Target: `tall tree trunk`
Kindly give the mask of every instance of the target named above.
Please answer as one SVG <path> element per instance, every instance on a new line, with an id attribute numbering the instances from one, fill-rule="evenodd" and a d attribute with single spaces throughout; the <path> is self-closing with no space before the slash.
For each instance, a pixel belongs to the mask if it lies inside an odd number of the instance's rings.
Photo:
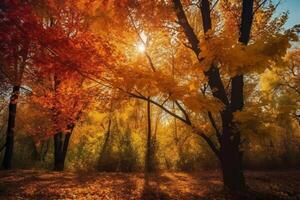
<path id="1" fill-rule="evenodd" d="M 48 153 L 50 140 L 48 139 L 47 138 L 45 150 L 43 147 L 41 150 L 42 151 L 41 156 L 41 161 L 45 161 L 45 158 L 47 154 Z"/>
<path id="2" fill-rule="evenodd" d="M 57 171 L 63 171 L 64 169 L 64 163 L 62 151 L 62 146 L 63 141 L 62 140 L 63 134 L 61 132 L 54 135 L 54 170 Z"/>
<path id="3" fill-rule="evenodd" d="M 241 191 L 246 187 L 242 164 L 243 154 L 240 149 L 240 134 L 232 125 L 233 116 L 231 112 L 228 112 L 228 116 L 224 115 L 222 116 L 223 130 L 222 135 L 220 141 L 220 154 L 219 159 L 220 159 L 223 176 L 224 187 L 232 191 Z"/>
<path id="4" fill-rule="evenodd" d="M 150 172 L 153 171 L 153 164 L 152 162 L 153 158 L 152 153 L 153 155 L 152 148 L 152 143 L 151 138 L 152 140 L 151 133 L 151 105 L 149 101 L 147 101 L 147 142 L 146 147 L 145 164 L 145 168 L 146 172 Z"/>
<path id="5" fill-rule="evenodd" d="M 6 170 L 12 169 L 11 168 L 11 163 L 13 154 L 14 138 L 15 121 L 16 117 L 17 104 L 20 88 L 18 85 L 13 87 L 12 95 L 11 96 L 9 106 L 9 110 L 8 123 L 6 135 L 5 151 L 4 158 L 2 164 L 2 168 Z"/>
<path id="6" fill-rule="evenodd" d="M 41 153 L 38 148 L 38 147 L 35 142 L 34 140 L 30 141 L 32 142 L 32 152 L 31 157 L 32 161 L 40 161 L 41 159 Z M 42 142 L 41 148 L 43 148 L 43 144 L 44 145 Z"/>
<path id="7" fill-rule="evenodd" d="M 220 155 L 221 159 L 221 164 L 223 176 L 224 187 L 232 191 L 240 191 L 245 189 L 245 180 L 243 171 L 242 160 L 242 152 L 240 152 L 237 146 L 229 143 L 228 142 L 227 146 L 223 144 Z"/>
<path id="8" fill-rule="evenodd" d="M 244 82 L 243 81 L 243 75 L 238 75 L 232 78 L 231 100 L 229 104 L 229 101 L 226 92 L 219 73 L 219 70 L 213 63 L 211 67 L 205 74 L 209 79 L 208 83 L 209 83 L 210 88 L 217 88 L 217 90 L 213 91 L 213 95 L 220 100 L 225 104 L 225 110 L 221 111 L 222 127 L 222 134 L 220 137 L 220 152 L 219 159 L 220 159 L 223 176 L 224 187 L 235 191 L 239 190 L 243 190 L 245 187 L 245 180 L 243 171 L 242 162 L 243 155 L 240 149 L 240 133 L 237 128 L 237 126 L 233 121 L 233 113 L 238 110 L 242 110 L 244 104 L 243 91 Z M 243 7 L 240 42 L 242 42 L 246 45 L 249 39 L 250 30 L 252 24 L 252 20 L 246 20 L 245 12 L 249 12 L 248 14 L 251 18 L 252 12 L 253 0 L 249 0 L 247 6 L 245 6 L 245 0 L 243 2 Z M 208 0 L 202 0 L 201 5 L 201 9 L 204 32 L 206 33 L 211 28 L 210 7 Z M 244 39 L 248 39 L 246 43 Z M 245 31 L 245 26 L 247 27 Z"/>
<path id="9" fill-rule="evenodd" d="M 104 158 L 108 153 L 108 147 L 111 136 L 111 126 L 112 120 L 111 113 L 109 117 L 108 123 L 107 132 L 106 130 L 105 138 L 102 149 L 100 155 L 100 162 L 102 162 L 106 159 Z"/>
<path id="10" fill-rule="evenodd" d="M 231 99 L 230 106 L 227 106 L 227 108 L 222 116 L 223 132 L 221 140 L 221 148 L 220 155 L 221 163 L 223 171 L 223 175 L 224 185 L 231 190 L 241 190 L 245 189 L 245 178 L 244 178 L 242 162 L 243 157 L 243 153 L 240 149 L 240 131 L 237 123 L 233 121 L 233 114 L 237 111 L 241 111 L 244 106 L 244 78 L 242 73 L 232 77 L 231 88 Z M 249 42 L 251 30 L 253 19 L 253 6 L 254 0 L 243 0 L 242 7 L 242 12 L 240 30 L 240 35 L 239 42 L 246 46 Z"/>
<path id="11" fill-rule="evenodd" d="M 65 164 L 65 160 L 68 148 L 69 142 L 72 132 L 74 128 L 74 124 L 72 124 L 68 126 L 69 130 L 68 133 L 64 134 L 61 132 L 58 133 L 54 135 L 54 171 L 63 171 L 64 169 Z"/>

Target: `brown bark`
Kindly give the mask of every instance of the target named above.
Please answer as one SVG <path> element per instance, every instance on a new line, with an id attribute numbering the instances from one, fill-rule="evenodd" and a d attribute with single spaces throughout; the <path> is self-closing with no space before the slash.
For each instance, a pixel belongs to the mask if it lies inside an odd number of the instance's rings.
<path id="1" fill-rule="evenodd" d="M 64 134 L 61 132 L 58 133 L 54 135 L 54 171 L 63 171 L 65 166 L 65 160 L 68 148 L 69 142 L 72 132 L 74 128 L 74 124 L 72 124 L 68 126 L 69 130 L 68 133 Z"/>
<path id="2" fill-rule="evenodd" d="M 11 165 L 13 153 L 14 139 L 15 122 L 16 118 L 17 102 L 19 94 L 20 88 L 20 86 L 14 86 L 13 89 L 12 94 L 10 99 L 9 108 L 8 124 L 6 134 L 6 138 L 5 149 L 4 158 L 2 164 L 2 168 L 6 170 L 7 170 L 11 169 L 12 165 Z"/>
<path id="3" fill-rule="evenodd" d="M 151 126 L 151 105 L 149 101 L 147 101 L 147 142 L 146 147 L 145 164 L 145 168 L 146 172 L 150 172 L 153 171 L 153 161 L 152 163 L 153 157 L 152 140 L 151 131 L 152 133 Z"/>
<path id="4" fill-rule="evenodd" d="M 235 130 L 236 126 L 233 125 L 233 113 L 238 109 L 242 110 L 243 106 L 243 76 L 241 75 L 234 77 L 231 82 L 232 86 L 231 105 L 229 105 L 229 101 L 223 84 L 219 73 L 219 69 L 213 64 L 212 64 L 211 68 L 205 73 L 208 78 L 208 83 L 210 87 L 213 92 L 213 96 L 217 98 L 223 102 L 226 108 L 221 112 L 222 128 L 222 134 L 220 137 L 220 153 L 219 157 L 223 174 L 223 181 L 225 187 L 231 190 L 241 190 L 245 188 L 245 182 L 242 165 L 242 153 L 239 148 L 240 142 L 240 133 Z M 210 9 L 208 0 L 203 0 L 201 3 L 201 11 L 203 22 L 203 28 L 205 33 L 211 28 Z M 251 27 L 251 22 L 248 26 Z"/>
<path id="5" fill-rule="evenodd" d="M 102 149 L 100 155 L 100 159 L 102 159 L 104 155 L 108 153 L 107 150 L 109 149 L 107 149 L 108 147 L 111 134 L 111 126 L 112 120 L 110 115 L 109 117 L 107 131 L 106 130 L 105 138 Z"/>

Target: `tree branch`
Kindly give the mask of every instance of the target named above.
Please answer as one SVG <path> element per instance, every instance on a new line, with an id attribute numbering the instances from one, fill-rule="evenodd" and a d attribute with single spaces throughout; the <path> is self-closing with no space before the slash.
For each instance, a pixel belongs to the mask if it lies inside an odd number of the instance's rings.
<path id="1" fill-rule="evenodd" d="M 135 98 L 141 99 L 149 102 L 159 107 L 166 112 L 172 116 L 178 119 L 184 123 L 188 125 L 192 128 L 193 132 L 195 133 L 206 141 L 206 142 L 210 147 L 214 153 L 215 153 L 218 158 L 219 156 L 219 150 L 210 138 L 206 135 L 200 130 L 198 128 L 194 127 L 190 121 L 179 116 L 171 111 L 160 104 L 144 96 L 140 96 L 133 93 L 127 93 L 130 95 Z"/>
<path id="2" fill-rule="evenodd" d="M 220 158 L 220 151 L 208 136 L 206 135 L 201 131 L 195 127 L 192 126 L 193 131 L 202 138 L 203 138 L 210 147 L 217 157 Z"/>
<path id="3" fill-rule="evenodd" d="M 211 13 L 216 6 L 219 1 L 220 0 L 216 0 L 216 1 L 213 5 L 210 10 Z"/>
<path id="4" fill-rule="evenodd" d="M 145 47 L 147 47 L 147 46 L 146 42 L 145 42 L 140 34 L 139 30 L 138 29 L 138 28 L 134 22 L 134 20 L 129 11 L 128 10 L 128 15 L 132 25 L 141 42 L 142 42 Z M 144 52 L 144 53 L 147 58 L 151 68 L 154 73 L 156 70 L 156 68 L 155 68 L 151 58 L 147 51 Z"/>
<path id="5" fill-rule="evenodd" d="M 208 116 L 210 121 L 212 125 L 215 130 L 217 136 L 220 141 L 221 135 L 221 134 L 213 117 L 211 112 L 209 110 L 208 112 Z"/>
<path id="6" fill-rule="evenodd" d="M 184 115 L 187 122 L 187 124 L 191 125 L 191 122 L 189 117 L 186 111 L 185 110 L 176 99 L 175 102 L 175 103 L 177 106 L 181 111 Z"/>
<path id="7" fill-rule="evenodd" d="M 257 7 L 253 12 L 253 16 L 254 15 L 267 1 L 268 0 L 263 0 Z"/>
<path id="8" fill-rule="evenodd" d="M 198 59 L 199 59 L 199 55 L 201 51 L 199 47 L 199 41 L 197 37 L 187 19 L 186 15 L 185 15 L 183 7 L 180 0 L 173 0 L 173 2 L 174 10 L 175 10 L 178 21 L 178 22 L 183 29 L 186 36 L 189 42 L 192 46 L 192 48 Z"/>
<path id="9" fill-rule="evenodd" d="M 140 94 L 141 95 L 137 95 L 133 93 L 127 92 L 129 95 L 135 98 L 141 99 L 147 101 L 148 101 L 155 105 L 159 107 L 166 112 L 172 116 L 178 119 L 186 124 L 190 125 L 187 120 L 174 113 L 162 105 L 155 101 L 153 101 L 153 100 L 146 97 Z"/>

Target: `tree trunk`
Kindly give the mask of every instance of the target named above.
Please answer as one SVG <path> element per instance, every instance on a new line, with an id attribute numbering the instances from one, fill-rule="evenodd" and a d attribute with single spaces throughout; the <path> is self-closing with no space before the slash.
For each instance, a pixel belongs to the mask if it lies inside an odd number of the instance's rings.
<path id="1" fill-rule="evenodd" d="M 233 120 L 233 116 L 232 107 L 228 107 L 221 113 L 222 123 L 222 127 L 223 131 L 220 140 L 220 151 L 219 158 L 223 174 L 224 187 L 232 191 L 243 191 L 246 187 L 242 163 L 243 157 L 243 153 L 240 149 L 240 132 L 237 125 Z"/>
<path id="2" fill-rule="evenodd" d="M 37 146 L 38 145 L 36 145 L 34 140 L 30 141 L 32 142 L 32 149 L 33 147 L 31 157 L 32 161 L 40 161 L 41 159 L 41 154 Z M 43 148 L 43 143 L 42 146 L 41 148 Z"/>
<path id="3" fill-rule="evenodd" d="M 151 106 L 149 101 L 147 101 L 147 142 L 146 149 L 145 164 L 145 168 L 146 172 L 150 172 L 153 171 L 152 160 L 152 149 L 151 132 Z"/>
<path id="4" fill-rule="evenodd" d="M 64 167 L 64 162 L 62 152 L 62 134 L 61 132 L 54 135 L 54 171 L 63 171 Z"/>
<path id="5" fill-rule="evenodd" d="M 232 191 L 239 191 L 245 189 L 245 182 L 242 164 L 242 159 L 243 155 L 239 148 L 240 142 L 240 133 L 237 128 L 237 125 L 233 121 L 233 114 L 235 111 L 242 110 L 244 104 L 243 91 L 243 75 L 238 75 L 232 78 L 231 102 L 229 102 L 226 92 L 219 73 L 219 70 L 213 63 L 209 70 L 204 73 L 208 77 L 208 81 L 210 88 L 216 88 L 218 89 L 213 91 L 213 96 L 222 101 L 226 107 L 221 113 L 223 131 L 220 140 L 220 150 L 219 159 L 220 159 L 223 176 L 224 187 Z M 243 1 L 243 11 L 240 42 L 247 44 L 245 40 L 249 40 L 250 31 L 252 22 L 248 17 L 251 17 L 252 11 L 251 4 L 253 0 L 250 0 L 245 7 L 245 1 Z M 210 6 L 208 0 L 202 0 L 201 4 L 201 8 L 203 27 L 205 33 L 211 29 Z M 247 16 L 245 16 L 245 12 L 247 12 Z"/>
<path id="6" fill-rule="evenodd" d="M 47 154 L 48 153 L 50 140 L 48 139 L 47 138 L 46 147 L 44 151 L 42 148 L 41 152 L 42 151 L 41 161 L 45 161 L 45 158 Z"/>
<path id="7" fill-rule="evenodd" d="M 221 115 L 222 119 L 223 133 L 221 138 L 221 142 L 220 157 L 223 174 L 224 186 L 232 191 L 240 191 L 245 189 L 245 178 L 244 178 L 242 162 L 243 157 L 243 153 L 240 149 L 240 132 L 238 129 L 238 125 L 233 120 L 233 114 L 238 111 L 242 111 L 244 104 L 244 79 L 243 75 L 237 75 L 232 77 L 231 88 L 231 99 L 230 106 L 228 105 Z M 253 8 L 254 0 L 243 0 L 242 5 L 242 12 L 240 30 L 240 35 L 239 42 L 246 46 L 249 42 L 251 30 L 253 19 Z"/>
<path id="8" fill-rule="evenodd" d="M 111 128 L 112 120 L 110 115 L 109 117 L 107 131 L 106 130 L 105 138 L 102 149 L 100 153 L 100 155 L 99 159 L 100 163 L 104 162 L 105 160 L 105 156 L 109 155 L 108 154 L 109 149 L 108 149 L 111 138 Z"/>
<path id="9" fill-rule="evenodd" d="M 105 139 L 103 146 L 103 150 L 101 150 L 105 153 L 107 153 L 106 150 L 107 152 L 107 148 L 109 143 L 111 131 L 111 123 L 112 121 L 110 116 L 108 123 L 108 126 L 106 134 Z"/>
<path id="10" fill-rule="evenodd" d="M 54 171 L 63 171 L 64 169 L 66 155 L 68 148 L 70 137 L 72 133 L 74 126 L 75 125 L 70 125 L 70 128 L 68 133 L 64 134 L 61 132 L 58 133 L 54 135 Z"/>
<path id="11" fill-rule="evenodd" d="M 239 141 L 239 137 L 234 136 L 231 131 L 232 130 L 228 130 L 232 133 L 223 133 L 221 140 L 220 159 L 223 176 L 224 187 L 229 190 L 232 191 L 240 191 L 244 190 L 246 186 L 245 184 L 245 180 L 244 176 L 242 163 L 243 153 L 240 151 L 239 146 L 240 142 Z"/>
<path id="12" fill-rule="evenodd" d="M 242 163 L 242 157 L 241 153 L 236 150 L 234 146 L 230 147 L 232 148 L 224 148 L 224 151 L 221 151 L 221 162 L 223 177 L 224 186 L 225 188 L 230 190 L 231 191 L 240 191 L 244 190 L 246 186 L 245 184 L 245 180 L 243 172 Z"/>
<path id="13" fill-rule="evenodd" d="M 208 79 L 208 83 L 212 91 L 214 97 L 220 100 L 225 106 L 225 110 L 221 111 L 222 127 L 222 134 L 219 138 L 220 146 L 220 150 L 219 152 L 215 150 L 215 146 L 208 140 L 207 140 L 212 148 L 216 153 L 220 160 L 223 174 L 224 184 L 225 187 L 231 190 L 241 190 L 245 188 L 245 183 L 242 166 L 242 153 L 239 148 L 240 142 L 240 132 L 237 125 L 233 120 L 233 116 L 234 112 L 242 110 L 244 105 L 244 79 L 242 74 L 238 74 L 232 78 L 231 85 L 231 91 L 230 100 L 227 94 L 219 72 L 219 69 L 215 63 L 212 63 L 210 69 L 204 73 Z M 203 60 L 200 56 L 199 40 L 188 22 L 180 0 L 173 0 L 174 7 L 179 23 L 182 27 L 187 38 L 191 46 L 199 61 Z M 243 0 L 239 42 L 240 42 L 244 45 L 248 45 L 253 19 L 253 8 L 254 0 Z M 209 0 L 202 0 L 200 7 L 204 33 L 207 33 L 212 27 L 210 14 L 211 12 Z"/>
<path id="14" fill-rule="evenodd" d="M 10 100 L 9 107 L 9 113 L 7 130 L 6 135 L 6 140 L 5 147 L 6 145 L 4 157 L 2 164 L 2 168 L 6 170 L 12 169 L 11 168 L 11 163 L 13 154 L 14 138 L 15 121 L 16 117 L 17 103 L 18 98 L 20 89 L 20 86 L 15 86 L 14 85 L 13 90 Z"/>

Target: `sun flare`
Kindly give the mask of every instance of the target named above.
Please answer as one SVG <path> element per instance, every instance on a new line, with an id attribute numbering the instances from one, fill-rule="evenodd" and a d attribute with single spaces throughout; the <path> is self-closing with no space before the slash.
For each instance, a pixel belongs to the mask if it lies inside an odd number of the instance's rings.
<path id="1" fill-rule="evenodd" d="M 138 51 L 138 52 L 143 53 L 145 52 L 146 48 L 144 44 L 140 42 L 140 43 L 137 44 L 136 47 Z"/>

